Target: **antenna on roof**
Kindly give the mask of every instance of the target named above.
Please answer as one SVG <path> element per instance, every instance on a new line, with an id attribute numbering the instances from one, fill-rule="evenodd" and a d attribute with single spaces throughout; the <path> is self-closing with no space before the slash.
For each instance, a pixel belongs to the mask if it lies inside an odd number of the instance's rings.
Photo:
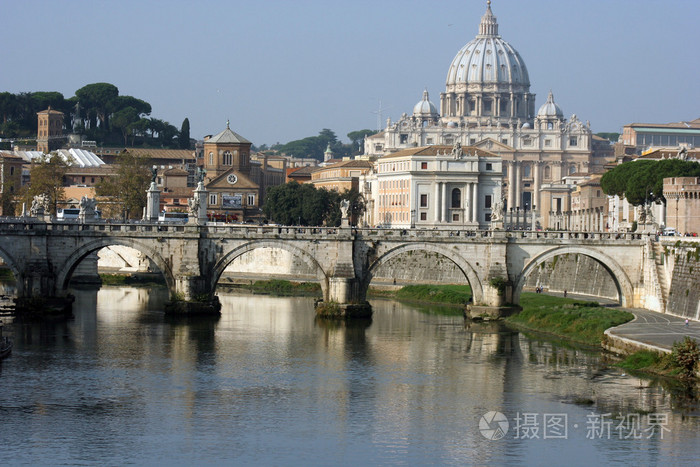
<path id="1" fill-rule="evenodd" d="M 381 131 L 382 129 L 382 120 L 383 112 L 392 107 L 382 107 L 382 102 L 383 101 L 379 100 L 379 106 L 378 110 L 371 112 L 377 114 L 377 131 Z"/>

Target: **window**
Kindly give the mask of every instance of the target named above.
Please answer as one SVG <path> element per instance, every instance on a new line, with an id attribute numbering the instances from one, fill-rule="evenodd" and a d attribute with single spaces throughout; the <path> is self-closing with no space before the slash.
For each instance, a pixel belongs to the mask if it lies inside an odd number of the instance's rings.
<path id="1" fill-rule="evenodd" d="M 433 143 L 433 138 L 427 138 L 426 143 L 428 145 L 432 145 Z"/>
<path id="2" fill-rule="evenodd" d="M 400 134 L 400 144 L 405 144 L 407 143 L 408 135 L 406 134 Z"/>
<path id="3" fill-rule="evenodd" d="M 530 177 L 531 175 L 531 167 L 528 163 L 528 165 L 524 165 L 523 171 L 524 173 L 524 177 Z"/>
<path id="4" fill-rule="evenodd" d="M 216 205 L 217 203 L 217 194 L 210 194 L 209 197 L 209 204 L 212 205 Z"/>
<path id="5" fill-rule="evenodd" d="M 507 145 L 508 143 L 508 139 L 506 138 L 502 138 L 501 141 L 501 143 Z"/>
<path id="6" fill-rule="evenodd" d="M 15 167 L 13 166 L 14 167 L 10 167 L 10 175 L 13 175 L 14 173 Z M 94 179 L 93 180 L 94 182 Z"/>
<path id="7" fill-rule="evenodd" d="M 551 141 L 550 139 L 546 139 L 544 142 L 545 147 L 551 147 Z"/>
<path id="8" fill-rule="evenodd" d="M 486 222 L 490 222 L 491 220 L 491 213 L 486 213 L 485 216 L 485 220 Z"/>
<path id="9" fill-rule="evenodd" d="M 223 165 L 232 165 L 233 161 L 232 153 L 229 151 L 225 151 L 223 155 Z"/>
<path id="10" fill-rule="evenodd" d="M 526 138 L 523 138 L 522 143 L 524 146 L 531 146 L 532 144 L 532 139 L 528 137 L 524 137 Z"/>
<path id="11" fill-rule="evenodd" d="M 452 190 L 451 197 L 451 207 L 454 208 L 460 208 L 461 206 L 461 190 L 457 188 L 456 188 Z"/>
<path id="12" fill-rule="evenodd" d="M 93 177 L 91 177 L 91 183 L 95 183 L 95 178 Z"/>
<path id="13" fill-rule="evenodd" d="M 81 183 L 85 183 L 86 179 L 86 177 L 84 176 L 82 176 L 81 181 Z"/>
<path id="14" fill-rule="evenodd" d="M 476 139 L 474 138 L 470 138 L 469 143 L 472 146 L 476 144 Z"/>
<path id="15" fill-rule="evenodd" d="M 483 113 L 486 114 L 490 114 L 492 110 L 492 101 L 490 100 L 484 100 L 483 103 Z"/>
<path id="16" fill-rule="evenodd" d="M 428 205 L 428 195 L 426 194 L 421 194 L 420 197 L 420 207 L 427 207 Z"/>
<path id="17" fill-rule="evenodd" d="M 552 130 L 554 127 L 553 122 L 548 122 L 547 125 L 547 129 Z"/>
<path id="18" fill-rule="evenodd" d="M 253 194 L 248 194 L 247 197 L 247 205 L 250 206 L 254 206 L 255 204 L 255 195 Z"/>
<path id="19" fill-rule="evenodd" d="M 544 179 L 549 180 L 551 177 L 551 167 L 549 166 L 545 166 L 544 171 Z"/>
<path id="20" fill-rule="evenodd" d="M 427 170 L 428 168 L 428 163 L 426 162 L 422 162 L 421 165 L 421 169 L 423 170 Z"/>
<path id="21" fill-rule="evenodd" d="M 427 213 L 425 212 L 421 212 L 420 215 L 420 220 L 423 221 L 427 220 Z"/>
<path id="22" fill-rule="evenodd" d="M 492 202 L 492 195 L 485 195 L 485 203 L 484 207 L 488 209 L 489 208 L 491 208 Z"/>
<path id="23" fill-rule="evenodd" d="M 214 154 L 215 153 L 211 152 L 209 154 L 209 165 L 213 165 L 214 163 Z"/>
<path id="24" fill-rule="evenodd" d="M 486 170 L 489 171 L 493 170 L 493 168 L 492 163 L 486 163 Z"/>
<path id="25" fill-rule="evenodd" d="M 577 146 L 577 137 L 573 136 L 575 137 L 570 137 L 569 144 L 571 146 Z"/>
<path id="26" fill-rule="evenodd" d="M 458 213 L 453 213 L 452 217 L 452 221 L 455 222 L 459 222 L 460 218 L 458 217 L 460 217 Z"/>

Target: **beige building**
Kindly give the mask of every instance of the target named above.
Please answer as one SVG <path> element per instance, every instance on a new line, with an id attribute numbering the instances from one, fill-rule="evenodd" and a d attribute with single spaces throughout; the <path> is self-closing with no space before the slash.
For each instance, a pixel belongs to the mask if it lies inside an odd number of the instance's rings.
<path id="1" fill-rule="evenodd" d="M 641 155 L 651 148 L 665 147 L 676 148 L 683 146 L 689 148 L 693 148 L 700 147 L 700 118 L 690 121 L 661 124 L 653 123 L 633 123 L 624 126 L 621 138 L 621 144 L 627 148 L 631 148 L 634 154 Z"/>
<path id="2" fill-rule="evenodd" d="M 499 155 L 474 147 L 462 147 L 457 144 L 453 146 L 437 145 L 402 150 L 380 157 L 376 163 L 376 177 L 371 218 L 379 225 L 397 228 L 432 227 L 460 229 L 489 227 L 493 211 L 501 205 L 501 183 L 502 163 Z"/>
<path id="3" fill-rule="evenodd" d="M 700 177 L 677 177 L 675 178 L 665 178 L 663 186 L 663 194 L 667 201 L 666 210 L 666 227 L 674 228 L 679 234 L 700 233 Z"/>
<path id="4" fill-rule="evenodd" d="M 332 190 L 341 193 L 346 190 L 354 189 L 359 190 L 359 178 L 373 169 L 373 163 L 365 160 L 346 160 L 312 170 L 310 183 L 317 188 L 323 188 L 330 191 Z"/>

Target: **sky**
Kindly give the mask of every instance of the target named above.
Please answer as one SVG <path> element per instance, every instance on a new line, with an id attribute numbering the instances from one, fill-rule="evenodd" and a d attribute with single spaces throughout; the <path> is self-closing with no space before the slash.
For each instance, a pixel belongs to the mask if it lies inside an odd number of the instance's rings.
<path id="1" fill-rule="evenodd" d="M 255 144 L 276 144 L 315 135 L 324 128 L 332 129 L 346 143 L 348 131 L 376 128 L 411 111 L 426 87 L 437 108 L 450 63 L 461 47 L 474 38 L 486 6 L 486 0 L 247 0 L 243 1 L 117 0 L 1 0 L 0 15 L 3 19 L 0 92 L 58 91 L 68 98 L 87 83 L 108 82 L 118 86 L 121 95 L 130 95 L 151 103 L 153 116 L 179 127 L 187 116 L 193 139 L 222 131 L 229 119 L 231 128 Z M 700 117 L 700 63 L 698 59 L 700 0 L 493 0 L 491 8 L 499 23 L 499 32 L 524 58 L 538 109 L 550 90 L 567 118 L 574 114 L 590 122 L 593 132 L 620 132 L 624 124 L 688 121 Z"/>

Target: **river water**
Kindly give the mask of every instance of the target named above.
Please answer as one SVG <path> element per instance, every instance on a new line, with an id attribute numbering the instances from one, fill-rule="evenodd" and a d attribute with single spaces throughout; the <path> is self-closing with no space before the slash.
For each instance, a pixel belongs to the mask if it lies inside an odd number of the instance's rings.
<path id="1" fill-rule="evenodd" d="M 76 291 L 75 320 L 58 323 L 22 323 L 5 317 L 5 333 L 14 336 L 14 353 L 0 366 L 0 464 L 198 465 L 203 464 L 267 465 L 385 465 L 464 464 L 581 465 L 617 463 L 623 465 L 696 465 L 700 459 L 700 418 L 693 392 L 628 375 L 610 366 L 599 352 L 568 347 L 518 333 L 498 323 L 468 323 L 460 316 L 440 314 L 438 308 L 421 308 L 387 300 L 373 301 L 373 321 L 349 325 L 314 320 L 313 299 L 221 293 L 222 317 L 214 320 L 183 321 L 166 319 L 162 312 L 166 290 L 105 286 L 99 291 Z"/>

